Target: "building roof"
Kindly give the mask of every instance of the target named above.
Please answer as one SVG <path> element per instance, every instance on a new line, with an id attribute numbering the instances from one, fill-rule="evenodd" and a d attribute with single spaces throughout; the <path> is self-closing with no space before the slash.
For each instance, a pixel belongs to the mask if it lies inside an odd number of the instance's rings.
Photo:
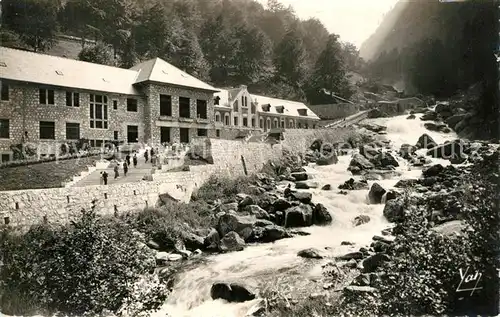
<path id="1" fill-rule="evenodd" d="M 218 92 L 214 93 L 214 97 L 220 97 L 219 104 L 214 107 L 222 107 L 231 108 L 231 104 L 228 102 L 233 101 L 240 91 L 247 87 L 241 87 L 237 88 L 218 88 Z"/>
<path id="2" fill-rule="evenodd" d="M 131 95 L 136 95 L 140 93 L 133 84 L 149 81 L 212 91 L 218 91 L 213 87 L 201 81 L 166 62 L 158 58 L 143 62 L 130 69 L 126 69 L 59 57 L 3 47 L 0 48 L 0 78 L 11 80 L 56 86 Z"/>
<path id="3" fill-rule="evenodd" d="M 272 114 L 283 115 L 315 119 L 320 119 L 316 114 L 303 103 L 299 102 L 280 99 L 263 96 L 250 94 L 252 102 L 256 101 L 259 105 L 257 111 Z M 263 112 L 262 105 L 267 105 L 268 103 L 270 106 L 270 111 Z M 300 109 L 307 109 L 307 116 L 300 115 L 299 112 Z M 283 113 L 277 112 L 276 107 L 283 105 L 284 109 Z"/>
<path id="4" fill-rule="evenodd" d="M 121 94 L 126 94 L 137 95 L 138 91 L 132 85 L 135 81 L 137 75 L 136 71 L 86 62 L 70 59 L 14 49 L 4 47 L 0 47 L 0 63 L 4 63 L 0 67 L 0 77 L 5 79 L 42 84 L 98 91 L 103 91 Z"/>
<path id="5" fill-rule="evenodd" d="M 190 75 L 176 67 L 159 58 L 155 58 L 141 63 L 132 67 L 131 70 L 138 71 L 138 76 L 134 83 L 140 83 L 149 81 L 169 84 L 212 91 L 218 91 L 216 88 Z"/>

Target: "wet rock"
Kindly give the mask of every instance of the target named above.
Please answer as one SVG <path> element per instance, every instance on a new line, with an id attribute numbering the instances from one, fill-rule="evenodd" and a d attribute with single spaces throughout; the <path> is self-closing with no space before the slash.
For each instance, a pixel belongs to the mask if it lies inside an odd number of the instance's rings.
<path id="1" fill-rule="evenodd" d="M 349 180 L 338 186 L 339 189 L 352 190 L 359 190 L 366 189 L 368 188 L 368 184 L 366 180 L 358 181 L 356 181 L 352 178 L 349 179 Z"/>
<path id="2" fill-rule="evenodd" d="M 298 181 L 296 182 L 295 183 L 295 188 L 298 189 L 309 189 L 310 187 L 307 181 Z"/>
<path id="3" fill-rule="evenodd" d="M 416 147 L 419 149 L 424 149 L 422 148 L 429 149 L 430 149 L 436 146 L 438 144 L 427 134 L 422 134 L 424 135 L 420 136 L 416 144 Z"/>
<path id="4" fill-rule="evenodd" d="M 204 239 L 204 247 L 207 249 L 213 250 L 218 249 L 218 248 L 220 244 L 220 236 L 217 230 L 213 228 L 211 230 Z"/>
<path id="5" fill-rule="evenodd" d="M 395 199 L 401 195 L 397 192 L 393 190 L 390 190 L 386 192 L 385 197 L 385 202 L 389 201 L 390 200 Z"/>
<path id="6" fill-rule="evenodd" d="M 382 198 L 383 196 L 386 192 L 387 191 L 378 184 L 379 183 L 374 183 L 371 187 L 369 193 L 368 192 L 369 203 L 372 204 L 379 204 L 382 202 Z"/>
<path id="7" fill-rule="evenodd" d="M 285 227 L 300 227 L 311 226 L 313 223 L 313 210 L 311 206 L 304 204 L 300 204 L 302 205 L 291 207 L 285 211 Z"/>
<path id="8" fill-rule="evenodd" d="M 333 152 L 325 156 L 324 154 L 320 156 L 320 157 L 316 159 L 316 164 L 319 166 L 324 166 L 328 165 L 337 164 L 338 163 L 338 159 L 337 155 Z"/>
<path id="9" fill-rule="evenodd" d="M 399 164 L 395 158 L 389 153 L 385 152 L 386 153 L 381 153 L 369 161 L 372 163 L 377 167 L 382 167 L 382 168 L 390 166 L 394 167 L 398 167 L 400 165 Z"/>
<path id="10" fill-rule="evenodd" d="M 241 208 L 243 208 L 249 205 L 253 205 L 254 203 L 252 196 L 239 193 L 241 194 L 237 194 L 237 198 L 239 201 L 238 207 Z"/>
<path id="11" fill-rule="evenodd" d="M 299 201 L 305 204 L 309 204 L 311 202 L 312 198 L 312 193 L 308 192 L 292 192 L 290 195 L 291 198 L 295 200 Z"/>
<path id="12" fill-rule="evenodd" d="M 401 199 L 394 199 L 386 202 L 383 212 L 384 217 L 390 222 L 396 222 L 400 221 L 404 219 L 404 201 Z"/>
<path id="13" fill-rule="evenodd" d="M 345 195 L 349 194 L 348 193 L 347 191 L 343 190 L 341 190 L 341 192 L 340 190 L 338 194 Z"/>
<path id="14" fill-rule="evenodd" d="M 394 187 L 397 188 L 409 188 L 414 186 L 419 183 L 417 179 L 402 179 L 397 182 Z"/>
<path id="15" fill-rule="evenodd" d="M 459 122 L 463 120 L 466 115 L 464 114 L 456 114 L 458 115 L 454 115 L 446 119 L 446 123 L 452 128 L 455 129 L 455 127 Z"/>
<path id="16" fill-rule="evenodd" d="M 355 217 L 353 221 L 353 225 L 356 226 L 357 226 L 368 223 L 370 221 L 370 217 L 367 215 L 360 215 L 356 217 Z"/>
<path id="17" fill-rule="evenodd" d="M 322 259 L 323 257 L 320 253 L 320 251 L 314 248 L 310 248 L 303 250 L 299 251 L 297 255 L 300 257 L 306 258 L 317 259 Z"/>
<path id="18" fill-rule="evenodd" d="M 432 123 L 428 122 L 430 123 L 425 123 L 424 126 L 427 129 L 431 131 L 441 131 L 444 127 L 445 129 L 446 125 L 441 123 Z"/>
<path id="19" fill-rule="evenodd" d="M 361 126 L 370 131 L 377 133 L 384 131 L 386 131 L 387 127 L 380 125 L 372 123 L 362 124 Z"/>
<path id="20" fill-rule="evenodd" d="M 381 151 L 377 149 L 372 145 L 363 145 L 359 147 L 359 153 L 366 158 L 370 160 L 370 159 L 375 157 L 381 153 Z"/>
<path id="21" fill-rule="evenodd" d="M 291 203 L 288 201 L 284 199 L 280 198 L 280 199 L 275 200 L 272 206 L 275 211 L 284 211 L 289 208 L 291 207 Z"/>
<path id="22" fill-rule="evenodd" d="M 220 243 L 219 248 L 221 252 L 225 252 L 242 251 L 245 246 L 245 242 L 243 238 L 238 235 L 238 233 L 232 231 L 228 233 L 221 239 Z"/>
<path id="23" fill-rule="evenodd" d="M 405 119 L 412 120 L 410 119 L 414 119 L 417 117 L 413 114 L 411 114 Z"/>
<path id="24" fill-rule="evenodd" d="M 244 211 L 248 212 L 249 214 L 254 216 L 258 219 L 270 219 L 269 216 L 269 214 L 263 209 L 257 205 L 249 205 L 244 208 Z"/>
<path id="25" fill-rule="evenodd" d="M 204 238 L 195 234 L 191 232 L 186 231 L 182 231 L 181 234 L 181 239 L 187 250 L 194 250 L 203 248 L 205 243 Z"/>
<path id="26" fill-rule="evenodd" d="M 434 147 L 428 150 L 426 154 L 427 155 L 435 158 L 448 159 L 452 158 L 453 154 L 460 155 L 464 154 L 465 144 L 462 140 L 458 139 L 451 142 L 448 142 Z"/>
<path id="27" fill-rule="evenodd" d="M 408 159 L 414 155 L 417 149 L 417 147 L 409 144 L 402 144 L 399 151 L 400 156 L 404 158 L 404 159 Z"/>
<path id="28" fill-rule="evenodd" d="M 438 114 L 436 112 L 432 111 L 427 111 L 422 115 L 420 119 L 423 121 L 434 121 L 438 119 Z"/>
<path id="29" fill-rule="evenodd" d="M 274 225 L 269 225 L 262 227 L 258 227 L 254 228 L 253 233 L 252 241 L 265 242 L 263 243 L 273 242 L 282 239 L 291 237 L 291 235 L 282 227 L 272 224 Z"/>
<path id="30" fill-rule="evenodd" d="M 326 225 L 331 224 L 332 220 L 332 217 L 325 206 L 320 203 L 319 203 L 315 205 L 313 212 L 313 224 L 318 225 Z"/>
<path id="31" fill-rule="evenodd" d="M 297 181 L 303 181 L 308 180 L 308 174 L 304 172 L 299 172 L 295 173 L 291 173 L 291 176 Z"/>
<path id="32" fill-rule="evenodd" d="M 337 259 L 342 260 L 348 261 L 352 259 L 356 260 L 359 259 L 363 259 L 363 257 L 364 257 L 362 252 L 357 251 L 355 252 L 351 252 L 341 256 L 337 257 Z"/>
<path id="33" fill-rule="evenodd" d="M 357 153 L 355 154 L 354 154 L 352 159 L 348 168 L 348 171 L 350 171 L 354 174 L 359 174 L 360 171 L 374 169 L 375 167 L 371 162 L 362 155 Z"/>
<path id="34" fill-rule="evenodd" d="M 324 185 L 321 189 L 324 190 L 331 190 L 331 185 L 329 184 Z"/>
<path id="35" fill-rule="evenodd" d="M 363 260 L 362 265 L 363 263 L 363 272 L 368 273 L 374 272 L 382 263 L 386 261 L 390 261 L 390 259 L 388 255 L 381 253 L 376 253 Z"/>
<path id="36" fill-rule="evenodd" d="M 444 168 L 441 164 L 437 164 L 432 166 L 431 166 L 426 169 L 425 168 L 422 172 L 423 176 L 427 178 L 428 177 L 437 176 L 441 174 L 443 172 Z"/>
<path id="37" fill-rule="evenodd" d="M 216 300 L 217 299 L 223 299 L 229 302 L 244 302 L 249 301 L 255 299 L 256 295 L 250 291 L 244 286 L 240 284 L 234 283 L 214 283 L 211 288 L 210 294 L 212 299 Z"/>
<path id="38" fill-rule="evenodd" d="M 257 218 L 250 216 L 242 216 L 230 213 L 225 213 L 219 217 L 217 225 L 217 230 L 220 236 L 226 236 L 227 233 L 235 231 L 239 235 L 245 240 L 249 238 L 252 234 L 253 227 Z"/>
<path id="39" fill-rule="evenodd" d="M 352 242 L 346 241 L 342 241 L 341 244 L 341 246 L 345 246 L 346 245 L 351 246 L 349 245 L 354 245 L 354 243 Z"/>

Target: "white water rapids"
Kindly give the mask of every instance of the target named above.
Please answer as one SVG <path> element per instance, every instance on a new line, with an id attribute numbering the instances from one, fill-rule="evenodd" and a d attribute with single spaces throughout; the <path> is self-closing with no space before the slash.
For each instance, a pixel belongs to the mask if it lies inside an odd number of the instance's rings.
<path id="1" fill-rule="evenodd" d="M 315 226 L 301 229 L 311 235 L 280 240 L 273 243 L 250 245 L 242 251 L 210 256 L 207 264 L 203 264 L 182 274 L 178 279 L 168 300 L 160 310 L 153 313 L 151 317 L 243 317 L 258 300 L 235 304 L 210 299 L 210 288 L 214 282 L 238 282 L 251 287 L 257 291 L 268 284 L 279 274 L 291 276 L 297 280 L 309 278 L 320 273 L 320 265 L 325 261 L 317 260 L 318 264 L 312 271 L 293 270 L 303 265 L 305 259 L 297 256 L 298 251 L 312 247 L 322 250 L 328 249 L 329 255 L 338 255 L 357 250 L 361 247 L 371 243 L 371 238 L 391 225 L 383 218 L 383 204 L 371 205 L 367 203 L 368 190 L 349 191 L 347 195 L 338 194 L 338 186 L 353 176 L 347 170 L 351 156 L 339 156 L 338 164 L 327 166 L 307 167 L 307 171 L 319 185 L 317 189 L 309 189 L 313 194 L 313 202 L 325 205 L 333 217 L 332 225 L 322 227 Z M 420 136 L 425 133 L 431 136 L 438 144 L 456 138 L 454 133 L 445 134 L 427 130 L 417 114 L 416 120 L 407 120 L 405 115 L 391 118 L 373 119 L 365 121 L 387 126 L 386 139 L 391 140 L 393 148 L 398 150 L 402 143 L 415 144 Z M 403 176 L 377 182 L 386 189 L 392 188 L 400 178 L 419 178 L 422 172 L 417 169 L 409 170 L 406 162 L 398 157 L 400 165 L 397 169 Z M 362 214 L 369 215 L 371 220 L 365 224 L 354 227 L 352 221 L 355 217 Z M 332 191 L 324 191 L 319 188 L 326 184 L 331 184 Z M 341 241 L 355 242 L 354 246 L 341 246 Z M 448 161 L 433 159 L 433 162 L 449 165 Z M 369 181 L 370 187 L 373 182 Z"/>

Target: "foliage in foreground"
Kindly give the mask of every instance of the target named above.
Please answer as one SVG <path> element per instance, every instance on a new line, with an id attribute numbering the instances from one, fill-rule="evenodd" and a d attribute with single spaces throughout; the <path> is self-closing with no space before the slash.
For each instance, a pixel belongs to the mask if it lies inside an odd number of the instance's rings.
<path id="1" fill-rule="evenodd" d="M 199 188 L 193 198 L 196 200 L 202 200 L 207 202 L 211 202 L 220 199 L 223 201 L 227 201 L 235 198 L 238 193 L 250 194 L 255 193 L 251 186 L 254 182 L 254 178 L 243 176 L 236 178 L 222 177 L 213 175 Z"/>
<path id="2" fill-rule="evenodd" d="M 137 316 L 144 309 L 151 309 L 162 303 L 166 295 L 166 289 L 152 274 L 156 264 L 153 254 L 144 244 L 140 235 L 133 231 L 129 225 L 113 219 L 101 219 L 92 211 L 83 212 L 81 217 L 70 225 L 58 228 L 45 225 L 32 227 L 26 234 L 21 235 L 8 228 L 2 229 L 0 244 L 3 266 L 0 276 L 0 308 L 3 313 L 10 314 L 50 313 L 59 312 L 72 315 L 99 314 L 104 311 L 123 312 Z"/>

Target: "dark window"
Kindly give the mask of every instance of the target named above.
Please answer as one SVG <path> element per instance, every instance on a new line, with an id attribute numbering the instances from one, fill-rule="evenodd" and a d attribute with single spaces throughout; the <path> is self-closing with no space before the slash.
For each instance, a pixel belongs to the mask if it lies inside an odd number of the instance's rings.
<path id="1" fill-rule="evenodd" d="M 247 127 L 248 125 L 248 120 L 245 116 L 243 119 L 243 126 Z"/>
<path id="2" fill-rule="evenodd" d="M 200 136 L 206 136 L 208 135 L 207 130 L 208 129 L 197 129 L 197 135 Z"/>
<path id="3" fill-rule="evenodd" d="M 137 99 L 131 98 L 127 98 L 127 111 L 132 112 L 137 112 L 138 110 L 137 103 Z"/>
<path id="4" fill-rule="evenodd" d="M 238 117 L 234 117 L 234 126 L 238 126 Z"/>
<path id="5" fill-rule="evenodd" d="M 225 123 L 223 123 L 227 126 L 231 125 L 230 124 L 230 120 L 229 115 L 225 115 Z"/>
<path id="6" fill-rule="evenodd" d="M 183 97 L 179 97 L 179 116 L 183 118 L 190 118 L 190 99 L 188 98 Z"/>
<path id="7" fill-rule="evenodd" d="M 104 142 L 102 141 L 104 140 L 95 140 L 95 146 L 97 147 L 101 147 Z"/>
<path id="8" fill-rule="evenodd" d="M 183 143 L 189 143 L 189 129 L 187 128 L 180 128 L 180 142 Z"/>
<path id="9" fill-rule="evenodd" d="M 118 101 L 117 100 L 113 100 L 113 109 L 116 110 L 117 110 L 118 106 Z"/>
<path id="10" fill-rule="evenodd" d="M 198 118 L 207 119 L 207 101 L 205 100 L 197 100 L 197 114 Z"/>
<path id="11" fill-rule="evenodd" d="M 107 97 L 100 95 L 92 95 L 91 93 L 90 98 L 90 128 L 103 129 L 108 129 L 108 112 Z"/>
<path id="12" fill-rule="evenodd" d="M 72 106 L 74 107 L 78 107 L 80 106 L 80 102 L 79 93 L 73 92 L 66 92 L 66 105 L 70 107 Z"/>
<path id="13" fill-rule="evenodd" d="M 138 141 L 138 126 L 134 126 L 128 125 L 127 128 L 127 142 L 130 143 L 137 143 Z"/>
<path id="14" fill-rule="evenodd" d="M 165 143 L 170 143 L 171 141 L 170 132 L 171 128 L 169 127 L 160 127 L 160 141 L 162 144 Z"/>
<path id="15" fill-rule="evenodd" d="M 314 129 L 316 129 L 316 125 L 314 123 L 313 128 Z"/>
<path id="16" fill-rule="evenodd" d="M 281 128 L 285 128 L 285 121 L 281 121 L 281 125 L 280 123 L 281 127 Z"/>
<path id="17" fill-rule="evenodd" d="M 244 96 L 242 96 L 241 99 L 242 103 L 242 107 L 246 107 Z"/>
<path id="18" fill-rule="evenodd" d="M 39 100 L 40 104 L 47 104 L 54 105 L 54 90 L 48 89 L 39 89 Z"/>
<path id="19" fill-rule="evenodd" d="M 255 127 L 255 118 L 252 118 L 251 121 L 251 127 Z"/>
<path id="20" fill-rule="evenodd" d="M 9 125 L 9 120 L 7 119 L 0 119 L 0 138 L 8 139 L 10 138 Z"/>
<path id="21" fill-rule="evenodd" d="M 244 101 L 245 101 L 244 104 L 245 102 L 245 107 L 248 107 L 248 99 L 246 95 Z"/>
<path id="22" fill-rule="evenodd" d="M 66 139 L 71 140 L 76 140 L 80 139 L 80 124 L 78 123 L 66 123 Z"/>
<path id="23" fill-rule="evenodd" d="M 251 104 L 251 113 L 254 114 L 255 114 L 256 110 L 256 108 L 255 104 Z"/>
<path id="24" fill-rule="evenodd" d="M 305 129 L 308 129 L 308 124 L 306 122 L 305 127 Z"/>
<path id="25" fill-rule="evenodd" d="M 114 140 L 118 140 L 119 134 L 119 132 L 118 131 L 114 131 Z"/>
<path id="26" fill-rule="evenodd" d="M 1 85 L 1 100 L 8 101 L 9 99 L 9 85 L 2 82 Z"/>
<path id="27" fill-rule="evenodd" d="M 238 101 L 237 99 L 233 104 L 233 110 L 237 112 L 239 110 Z"/>
<path id="28" fill-rule="evenodd" d="M 298 128 L 300 129 L 302 125 L 300 124 L 302 123 L 298 123 Z"/>
<path id="29" fill-rule="evenodd" d="M 160 116 L 172 116 L 172 99 L 170 95 L 161 95 L 160 93 Z"/>
<path id="30" fill-rule="evenodd" d="M 217 129 L 216 132 L 216 137 L 220 137 L 220 130 Z"/>
<path id="31" fill-rule="evenodd" d="M 259 126 L 260 128 L 264 128 L 264 122 L 263 118 L 260 118 L 259 122 Z"/>
<path id="32" fill-rule="evenodd" d="M 220 114 L 216 113 L 218 114 L 215 114 L 215 120 L 216 122 L 220 122 L 221 121 L 220 118 Z"/>
<path id="33" fill-rule="evenodd" d="M 4 163 L 9 162 L 10 160 L 10 154 L 2 154 L 1 157 L 1 162 Z"/>
<path id="34" fill-rule="evenodd" d="M 55 138 L 55 122 L 40 121 L 39 134 L 40 132 L 40 139 L 45 139 L 54 140 Z"/>
<path id="35" fill-rule="evenodd" d="M 90 140 L 90 145 L 91 147 L 95 147 L 95 140 Z"/>

